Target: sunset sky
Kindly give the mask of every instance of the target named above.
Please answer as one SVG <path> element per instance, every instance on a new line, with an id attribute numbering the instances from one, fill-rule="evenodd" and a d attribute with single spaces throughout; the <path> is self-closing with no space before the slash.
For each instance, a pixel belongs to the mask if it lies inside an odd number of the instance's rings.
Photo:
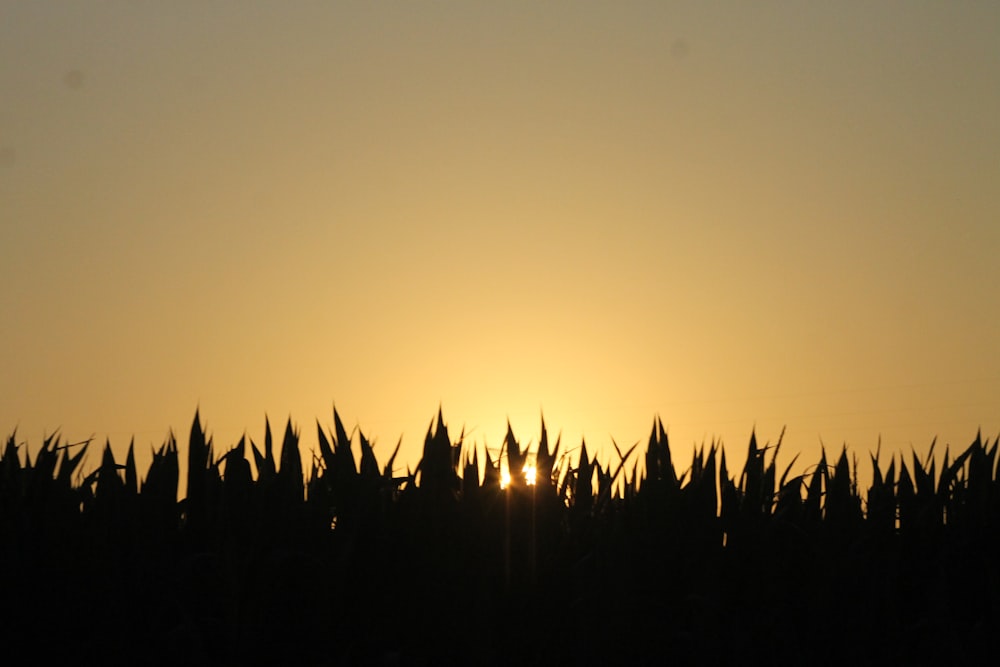
<path id="1" fill-rule="evenodd" d="M 786 424 L 785 448 L 810 464 L 846 443 L 866 464 L 867 451 L 924 452 L 934 437 L 957 448 L 1000 427 L 1000 3 L 544 2 L 0 2 L 0 430 L 34 446 L 58 427 L 66 440 L 109 437 L 119 453 L 133 435 L 143 461 L 173 427 L 184 444 L 196 407 L 219 447 L 232 446 L 244 431 L 260 443 L 266 413 L 279 430 L 290 415 L 309 449 L 336 406 L 348 427 L 361 425 L 383 463 L 401 435 L 404 459 L 415 465 L 424 434 L 439 405 L 453 434 L 464 426 L 476 443 L 499 447 L 508 417 L 521 440 L 538 440 L 540 413 L 571 448 L 583 437 L 608 460 L 611 438 L 624 447 L 647 437 L 655 413 L 662 417 L 682 469 L 694 444 L 720 439 L 740 462 L 752 428 L 772 443 Z"/>

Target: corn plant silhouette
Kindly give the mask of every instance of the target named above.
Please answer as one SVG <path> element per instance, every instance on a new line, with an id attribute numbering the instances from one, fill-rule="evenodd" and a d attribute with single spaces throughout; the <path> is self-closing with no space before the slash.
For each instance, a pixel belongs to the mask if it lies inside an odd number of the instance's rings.
<path id="1" fill-rule="evenodd" d="M 872 484 L 863 494 L 858 487 L 858 463 L 844 450 L 791 477 L 796 458 L 778 467 L 783 438 L 761 447 L 752 432 L 743 469 L 734 476 L 720 442 L 697 447 L 687 468 L 678 474 L 664 424 L 656 417 L 644 453 L 612 443 L 617 460 L 602 465 L 582 441 L 576 453 L 551 444 L 543 418 L 537 447 L 524 446 L 509 424 L 498 457 L 449 433 L 440 408 L 426 434 L 422 456 L 414 471 L 395 472 L 399 443 L 383 466 L 360 428 L 349 434 L 335 409 L 332 430 L 317 423 L 318 451 L 304 468 L 299 433 L 288 420 L 278 452 L 267 417 L 262 447 L 246 436 L 219 455 L 195 413 L 186 450 L 186 496 L 178 501 L 180 447 L 171 433 L 142 476 L 136 467 L 133 442 L 120 464 L 106 441 L 92 472 L 82 473 L 92 441 L 64 445 L 57 433 L 46 438 L 33 458 L 13 432 L 0 453 L 0 567 L 5 575 L 0 633 L 6 646 L 27 646 L 36 656 L 138 662 L 572 662 L 614 660 L 723 664 L 759 658 L 779 665 L 802 661 L 863 664 L 963 660 L 990 653 L 1000 621 L 1000 488 L 996 439 L 989 445 L 980 435 L 955 457 L 946 449 L 939 470 L 933 444 L 927 457 L 870 454 Z"/>

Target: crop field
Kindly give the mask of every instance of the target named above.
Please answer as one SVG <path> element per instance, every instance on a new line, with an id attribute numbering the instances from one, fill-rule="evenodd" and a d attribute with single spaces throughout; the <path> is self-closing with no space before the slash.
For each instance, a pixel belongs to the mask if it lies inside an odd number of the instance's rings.
<path id="1" fill-rule="evenodd" d="M 753 658 L 772 664 L 954 664 L 995 654 L 1000 606 L 1000 495 L 996 440 L 976 439 L 940 459 L 874 452 L 857 462 L 844 451 L 826 453 L 801 476 L 776 463 L 782 442 L 761 445 L 751 433 L 744 469 L 732 470 L 721 446 L 698 448 L 691 461 L 674 461 L 663 425 L 655 419 L 647 444 L 616 452 L 614 464 L 599 465 L 583 444 L 570 455 L 542 427 L 537 447 L 526 448 L 509 429 L 499 455 L 450 437 L 440 412 L 428 431 L 417 468 L 400 472 L 393 458 L 380 462 L 361 431 L 348 433 L 335 411 L 331 429 L 318 425 L 318 450 L 304 466 L 299 433 L 288 423 L 279 444 L 268 426 L 262 444 L 245 438 L 231 448 L 217 449 L 196 415 L 185 446 L 171 436 L 154 454 L 148 471 L 137 470 L 133 448 L 118 462 L 108 446 L 46 439 L 33 457 L 13 434 L 0 453 L 0 640 L 34 659 L 141 664 L 559 664 L 741 664 Z M 186 458 L 186 496 L 178 501 L 181 456 Z M 861 468 L 873 480 L 867 488 L 857 486 Z M 88 453 L 100 462 L 84 473 Z"/>

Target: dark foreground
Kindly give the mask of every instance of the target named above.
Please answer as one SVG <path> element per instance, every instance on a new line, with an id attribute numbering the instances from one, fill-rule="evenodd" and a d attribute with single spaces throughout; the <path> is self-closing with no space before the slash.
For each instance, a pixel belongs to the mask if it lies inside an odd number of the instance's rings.
<path id="1" fill-rule="evenodd" d="M 790 478 L 774 467 L 778 446 L 759 448 L 752 436 L 745 470 L 731 477 L 721 448 L 707 447 L 678 478 L 661 424 L 654 427 L 644 457 L 623 453 L 619 467 L 604 469 L 590 461 L 584 446 L 575 468 L 550 447 L 543 427 L 534 486 L 518 476 L 502 490 L 498 465 L 486 453 L 485 478 L 480 479 L 478 456 L 451 442 L 441 418 L 428 434 L 421 463 L 415 473 L 394 477 L 392 459 L 381 469 L 362 434 L 352 442 L 337 416 L 333 433 L 319 432 L 319 455 L 308 475 L 300 465 L 298 435 L 288 426 L 276 459 L 269 429 L 262 448 L 246 441 L 217 457 L 196 416 L 188 447 L 187 498 L 178 503 L 178 449 L 172 438 L 160 449 L 141 483 L 132 456 L 118 465 L 106 447 L 100 467 L 85 478 L 77 473 L 86 447 L 63 446 L 50 438 L 33 461 L 26 461 L 12 435 L 0 461 L 0 637 L 9 654 L 102 663 L 159 664 L 597 664 L 740 664 L 751 660 L 777 664 L 956 664 L 995 656 L 1000 627 L 1000 488 L 997 475 L 996 446 L 977 441 L 941 466 L 896 458 L 886 466 L 873 457 L 874 485 L 861 494 L 846 452 L 830 464 L 825 457 L 805 476 Z M 530 459 L 509 432 L 502 453 L 512 471 L 521 471 Z"/>

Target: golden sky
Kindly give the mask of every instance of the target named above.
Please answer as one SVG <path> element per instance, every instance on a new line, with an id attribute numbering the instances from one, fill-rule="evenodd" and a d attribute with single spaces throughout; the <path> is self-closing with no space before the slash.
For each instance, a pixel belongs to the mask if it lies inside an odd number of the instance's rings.
<path id="1" fill-rule="evenodd" d="M 572 448 L 584 437 L 607 461 L 612 436 L 623 448 L 647 436 L 655 413 L 662 416 L 683 469 L 693 444 L 720 438 L 740 462 L 752 427 L 772 443 L 786 424 L 785 446 L 808 464 L 845 443 L 865 461 L 881 436 L 883 451 L 925 451 L 932 438 L 964 448 L 977 432 L 1000 434 L 1000 3 L 554 2 L 0 2 L 0 429 L 34 445 L 58 427 L 71 442 L 95 434 L 123 452 L 133 434 L 142 454 L 174 428 L 185 440 L 196 406 L 219 446 L 232 446 L 244 431 L 260 442 L 266 412 L 279 429 L 290 415 L 313 448 L 316 420 L 332 427 L 332 405 L 374 439 L 382 462 L 402 435 L 404 457 L 413 464 L 439 404 L 453 433 L 465 426 L 477 443 L 499 447 L 508 417 L 522 440 L 537 440 L 540 411 Z"/>

